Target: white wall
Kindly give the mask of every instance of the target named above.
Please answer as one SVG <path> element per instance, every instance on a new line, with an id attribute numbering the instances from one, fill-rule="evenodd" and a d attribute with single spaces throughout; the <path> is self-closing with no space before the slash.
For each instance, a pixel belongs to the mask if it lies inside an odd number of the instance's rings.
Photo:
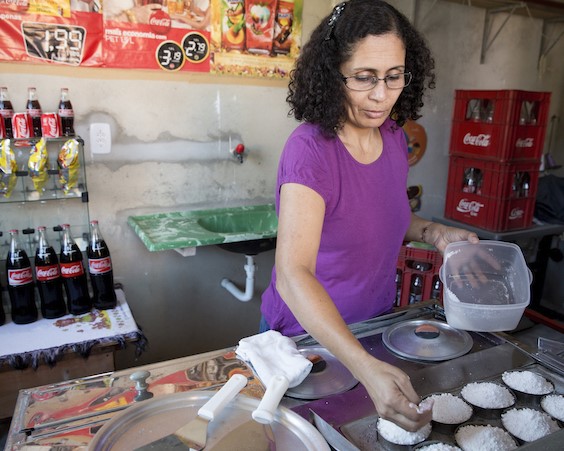
<path id="1" fill-rule="evenodd" d="M 55 68 L 16 64 L 0 64 L 1 84 L 9 87 L 16 108 L 22 108 L 28 86 L 36 85 L 44 110 L 55 109 L 59 87 L 69 87 L 77 118 L 77 131 L 89 144 L 89 125 L 96 122 L 110 122 L 113 138 L 111 155 L 87 155 L 87 171 L 91 218 L 98 219 L 112 253 L 116 278 L 125 285 L 126 295 L 135 317 L 149 339 L 151 348 L 136 362 L 129 350 L 118 355 L 118 366 L 123 367 L 178 357 L 236 344 L 240 337 L 257 333 L 261 293 L 267 285 L 274 256 L 272 251 L 259 255 L 255 297 L 250 303 L 239 303 L 218 285 L 222 277 L 228 277 L 242 284 L 244 280 L 244 256 L 230 253 L 216 247 L 199 248 L 196 256 L 184 258 L 172 251 L 149 253 L 127 224 L 127 216 L 142 213 L 272 201 L 278 157 L 286 138 L 296 124 L 287 115 L 285 82 L 223 78 L 196 74 L 165 74 L 161 72 Z M 540 20 L 517 16 L 511 18 L 488 52 L 485 64 L 479 64 L 485 10 L 464 5 L 430 1 L 420 1 L 416 17 L 435 54 L 437 66 L 437 89 L 429 94 L 420 122 L 428 133 L 428 145 L 424 158 L 412 168 L 408 183 L 424 185 L 422 215 L 429 218 L 443 213 L 448 163 L 448 148 L 454 89 L 515 89 L 552 91 L 551 113 L 562 117 L 564 82 L 563 40 L 548 54 L 542 74 L 536 69 L 542 24 Z M 324 0 L 304 0 L 304 20 L 305 36 L 329 10 L 332 2 Z M 228 136 L 240 137 L 250 151 L 248 160 L 242 165 L 235 163 L 219 146 Z M 564 163 L 564 135 L 561 124 L 556 140 L 555 157 Z M 415 9 L 413 0 L 391 1 L 413 18 Z"/>

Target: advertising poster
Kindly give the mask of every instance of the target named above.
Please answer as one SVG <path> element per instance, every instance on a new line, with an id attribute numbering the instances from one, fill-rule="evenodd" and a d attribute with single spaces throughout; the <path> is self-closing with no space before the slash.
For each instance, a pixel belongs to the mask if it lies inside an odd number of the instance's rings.
<path id="1" fill-rule="evenodd" d="M 299 52 L 301 44 L 302 16 L 303 0 L 212 0 L 212 23 L 211 36 L 212 60 L 210 69 L 212 73 L 246 76 L 281 78 L 287 77 Z"/>
<path id="2" fill-rule="evenodd" d="M 102 40 L 103 36 L 103 19 L 100 9 L 99 0 L 90 1 L 60 0 L 0 0 L 0 60 L 7 61 L 47 63 L 75 66 L 99 66 L 103 64 Z"/>
<path id="3" fill-rule="evenodd" d="M 118 68 L 162 69 L 168 71 L 187 71 L 210 72 L 210 22 L 211 12 L 209 0 L 103 0 L 104 28 L 104 66 Z"/>
<path id="4" fill-rule="evenodd" d="M 292 68 L 301 46 L 301 30 L 302 0 L 0 0 L 0 61 L 40 63 L 77 66 L 142 69 L 158 69 L 166 71 L 186 71 L 258 77 L 285 78 Z"/>

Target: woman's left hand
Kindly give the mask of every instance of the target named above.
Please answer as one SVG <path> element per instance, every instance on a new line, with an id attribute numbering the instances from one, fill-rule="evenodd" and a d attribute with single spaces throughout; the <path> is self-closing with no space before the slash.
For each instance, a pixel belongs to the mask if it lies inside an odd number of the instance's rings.
<path id="1" fill-rule="evenodd" d="M 434 245 L 442 254 L 449 243 L 460 241 L 467 241 L 471 243 L 478 243 L 479 239 L 476 233 L 464 229 L 448 226 L 438 223 L 432 223 L 427 226 L 424 234 L 425 242 Z"/>

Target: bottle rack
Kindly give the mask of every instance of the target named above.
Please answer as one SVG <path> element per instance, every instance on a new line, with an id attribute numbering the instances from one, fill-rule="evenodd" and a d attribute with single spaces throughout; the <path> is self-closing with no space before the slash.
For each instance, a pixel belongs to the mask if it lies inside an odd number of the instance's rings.
<path id="1" fill-rule="evenodd" d="M 58 254 L 62 237 L 61 224 L 70 224 L 74 239 L 81 250 L 85 251 L 88 242 L 89 224 L 88 196 L 84 155 L 84 141 L 79 137 L 46 138 L 46 145 L 48 156 L 48 170 L 49 178 L 41 193 L 36 191 L 28 170 L 28 162 L 30 153 L 39 138 L 21 139 L 11 139 L 11 146 L 16 156 L 17 168 L 15 185 L 9 198 L 0 193 L 0 272 L 1 284 L 5 292 L 6 284 L 5 260 L 9 251 L 10 237 L 9 230 L 15 229 L 19 230 L 20 240 L 32 262 L 32 266 L 38 239 L 36 228 L 41 225 L 46 226 L 47 238 Z M 57 163 L 58 153 L 68 139 L 76 139 L 79 144 L 79 154 L 78 181 L 66 194 L 59 180 L 59 172 Z"/>
<path id="2" fill-rule="evenodd" d="M 426 300 L 431 299 L 431 294 L 433 290 L 433 282 L 438 275 L 443 259 L 439 251 L 410 247 L 405 244 L 401 248 L 397 263 L 397 270 L 400 275 L 399 287 L 399 298 L 396 306 L 404 307 L 410 304 L 410 294 L 412 279 L 415 275 L 419 275 L 422 279 L 422 284 L 420 296 L 422 300 Z M 438 299 L 440 303 L 442 300 L 442 283 Z"/>

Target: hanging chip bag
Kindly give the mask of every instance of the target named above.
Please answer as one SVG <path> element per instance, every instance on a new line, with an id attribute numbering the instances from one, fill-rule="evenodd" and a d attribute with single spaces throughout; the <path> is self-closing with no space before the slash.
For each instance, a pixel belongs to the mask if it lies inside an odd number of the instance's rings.
<path id="1" fill-rule="evenodd" d="M 29 174 L 33 182 L 35 190 L 39 192 L 43 191 L 49 177 L 48 172 L 48 152 L 47 152 L 45 139 L 41 138 L 30 151 L 30 155 L 28 163 Z"/>
<path id="2" fill-rule="evenodd" d="M 4 139 L 1 144 L 0 151 L 0 194 L 2 194 L 6 197 L 10 197 L 11 194 L 16 183 L 16 178 L 17 164 L 14 152 L 10 146 L 10 139 Z"/>
<path id="3" fill-rule="evenodd" d="M 76 187 L 79 175 L 79 142 L 75 139 L 70 139 L 63 145 L 58 155 L 59 181 L 65 194 L 68 194 L 70 190 Z"/>

